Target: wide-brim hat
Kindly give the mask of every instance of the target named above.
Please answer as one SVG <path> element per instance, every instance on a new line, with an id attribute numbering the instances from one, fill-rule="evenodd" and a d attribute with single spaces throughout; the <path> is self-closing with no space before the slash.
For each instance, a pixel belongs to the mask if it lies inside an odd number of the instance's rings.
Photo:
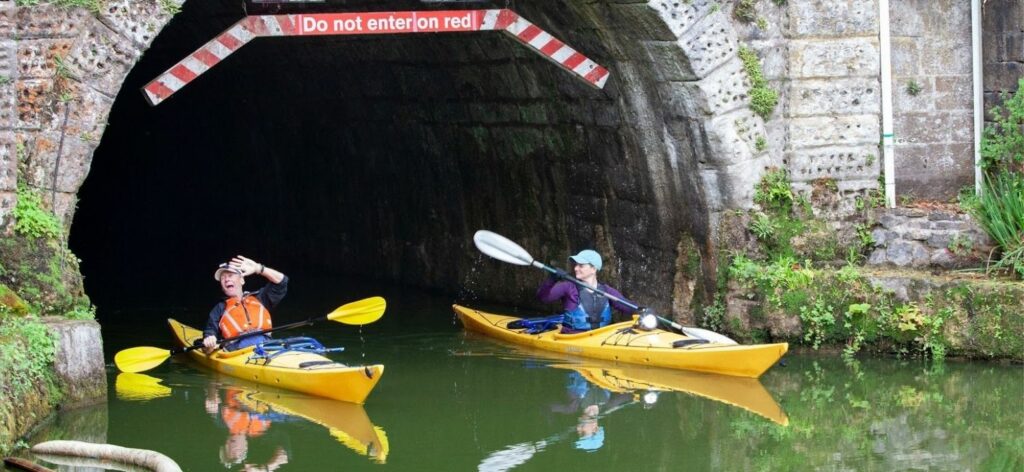
<path id="1" fill-rule="evenodd" d="M 219 265 L 214 275 L 214 279 L 219 282 L 222 274 L 225 272 L 230 272 L 235 273 L 239 275 L 243 275 L 241 269 L 231 266 L 227 262 Z"/>

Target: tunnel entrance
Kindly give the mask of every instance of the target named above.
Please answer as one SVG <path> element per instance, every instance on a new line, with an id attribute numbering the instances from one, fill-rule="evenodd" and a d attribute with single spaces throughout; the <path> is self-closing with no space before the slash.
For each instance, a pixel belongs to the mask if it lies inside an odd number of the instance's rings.
<path id="1" fill-rule="evenodd" d="M 69 243 L 82 262 L 87 292 L 100 307 L 131 294 L 174 298 L 177 291 L 208 286 L 212 267 L 235 254 L 245 254 L 294 274 L 346 275 L 456 293 L 470 277 L 481 281 L 482 298 L 522 303 L 523 288 L 535 285 L 538 274 L 483 263 L 471 243 L 472 233 L 483 227 L 507 234 L 554 263 L 582 247 L 592 247 L 625 264 L 607 267 L 605 281 L 632 280 L 639 298 L 666 300 L 676 274 L 678 241 L 684 232 L 701 239 L 705 229 L 699 222 L 690 228 L 665 215 L 666 201 L 700 201 L 686 162 L 672 164 L 672 172 L 688 176 L 682 184 L 659 172 L 668 156 L 650 146 L 644 130 L 663 119 L 650 106 L 624 94 L 615 78 L 602 90 L 595 89 L 500 34 L 285 38 L 252 42 L 158 107 L 149 107 L 137 90 L 244 15 L 235 1 L 187 2 L 128 75 L 118 95 L 80 196 Z M 562 2 L 519 2 L 517 11 L 601 63 L 615 57 L 614 47 L 576 7 Z M 386 9 L 423 7 L 420 2 L 390 2 Z M 680 220 L 703 209 L 676 207 Z M 658 94 L 643 92 L 643 98 L 656 103 Z M 649 113 L 638 123 L 637 108 Z"/>

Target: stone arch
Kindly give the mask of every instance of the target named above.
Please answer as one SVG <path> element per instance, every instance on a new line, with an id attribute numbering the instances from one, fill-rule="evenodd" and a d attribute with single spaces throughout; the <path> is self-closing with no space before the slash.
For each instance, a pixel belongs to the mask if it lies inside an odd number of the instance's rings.
<path id="1" fill-rule="evenodd" d="M 604 251 L 628 260 L 633 267 L 616 268 L 612 279 L 625 279 L 630 285 L 641 286 L 636 296 L 684 314 L 694 290 L 706 292 L 714 288 L 714 224 L 722 210 L 749 207 L 753 185 L 768 161 L 766 153 L 755 151 L 754 139 L 764 133 L 764 122 L 749 110 L 746 94 L 748 82 L 737 56 L 737 36 L 729 20 L 714 1 L 673 2 L 656 0 L 636 3 L 604 2 L 597 3 L 522 1 L 514 6 L 522 15 L 603 62 L 612 70 L 610 90 L 599 97 L 611 106 L 602 108 L 593 120 L 609 120 L 616 126 L 624 179 L 638 184 L 651 201 L 634 208 L 650 208 L 652 214 L 634 217 L 640 234 L 628 233 L 614 221 L 631 210 L 615 210 L 636 197 L 618 188 L 599 200 L 598 216 L 587 234 L 561 234 L 555 248 L 582 239 L 592 241 Z M 11 71 L 17 93 L 16 113 L 3 118 L 11 125 L 5 150 L 8 165 L 3 186 L 4 210 L 0 212 L 5 221 L 13 203 L 18 165 L 26 184 L 49 191 L 52 206 L 68 226 L 74 213 L 77 193 L 90 169 L 91 159 L 125 77 L 173 16 L 156 1 L 112 0 L 97 14 L 47 5 L 4 10 L 8 35 L 16 38 L 18 71 Z M 690 255 L 682 254 L 684 247 L 699 251 L 703 270 L 683 272 Z M 677 285 L 672 296 L 664 288 Z M 549 80 L 558 70 L 541 77 Z"/>

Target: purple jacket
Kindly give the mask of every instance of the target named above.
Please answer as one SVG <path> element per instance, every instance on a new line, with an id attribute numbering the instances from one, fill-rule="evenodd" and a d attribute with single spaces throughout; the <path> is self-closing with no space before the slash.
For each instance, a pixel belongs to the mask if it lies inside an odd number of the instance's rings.
<path id="1" fill-rule="evenodd" d="M 576 284 L 572 282 L 564 280 L 560 281 L 547 277 L 539 287 L 536 294 L 537 298 L 542 302 L 549 303 L 561 300 L 563 305 L 563 312 L 569 312 L 574 310 L 579 304 L 579 290 Z M 628 306 L 618 302 L 613 301 L 609 299 L 611 306 L 616 310 L 626 315 L 631 315 L 635 310 Z M 599 283 L 597 288 L 611 295 L 624 300 L 627 300 L 619 291 L 607 285 Z"/>

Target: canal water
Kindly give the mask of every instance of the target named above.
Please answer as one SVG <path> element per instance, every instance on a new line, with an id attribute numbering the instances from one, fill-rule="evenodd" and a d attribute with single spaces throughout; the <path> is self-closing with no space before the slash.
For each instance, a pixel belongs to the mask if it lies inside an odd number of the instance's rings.
<path id="1" fill-rule="evenodd" d="M 1024 470 L 1024 370 L 1019 366 L 949 361 L 937 364 L 917 360 L 863 359 L 850 365 L 833 356 L 790 354 L 758 380 L 598 363 L 525 351 L 462 330 L 449 307 L 454 302 L 512 313 L 516 308 L 487 305 L 467 292 L 455 297 L 327 279 L 299 282 L 293 279 L 291 292 L 274 315 L 278 325 L 327 313 L 340 304 L 374 295 L 384 295 L 389 304 L 383 319 L 362 328 L 328 322 L 292 331 L 293 335 L 313 335 L 327 345 L 346 348 L 332 357 L 351 364 L 382 363 L 387 367 L 381 381 L 363 406 L 309 397 L 220 376 L 182 359 L 173 359 L 143 375 L 119 374 L 111 361 L 115 352 L 136 345 L 171 347 L 167 316 L 198 326 L 217 296 L 216 289 L 163 302 L 159 296 L 99 307 L 108 365 L 109 397 L 105 404 L 60 413 L 27 443 L 51 439 L 78 439 L 160 451 L 189 471 L 254 470 L 306 471 L 339 470 L 447 471 L 806 470 Z M 34 457 L 23 451 L 21 455 L 59 470 L 100 470 L 94 464 L 60 465 L 66 459 Z"/>

